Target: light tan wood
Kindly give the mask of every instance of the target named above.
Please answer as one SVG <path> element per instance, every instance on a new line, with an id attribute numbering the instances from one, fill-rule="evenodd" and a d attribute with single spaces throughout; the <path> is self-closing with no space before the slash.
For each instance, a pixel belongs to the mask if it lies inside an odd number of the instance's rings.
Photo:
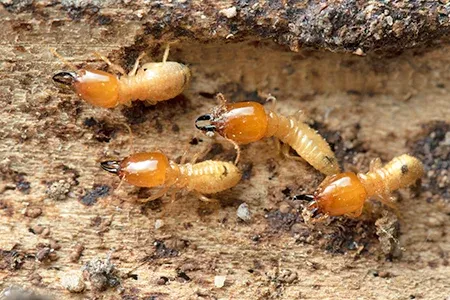
<path id="1" fill-rule="evenodd" d="M 170 33 L 159 38 L 158 27 L 168 23 L 162 20 L 172 4 L 175 15 L 184 8 L 176 0 L 159 8 L 140 3 L 124 7 L 119 2 L 105 1 L 101 9 L 49 6 L 43 1 L 31 7 L 16 5 L 0 9 L 0 104 L 0 290 L 14 284 L 62 299 L 126 299 L 125 295 L 134 295 L 139 299 L 156 295 L 158 299 L 327 299 L 410 299 L 443 299 L 450 294 L 448 258 L 450 247 L 448 198 L 425 187 L 417 197 L 407 190 L 400 192 L 401 234 L 393 240 L 392 218 L 370 219 L 370 212 L 363 212 L 369 223 L 340 220 L 328 225 L 307 227 L 296 212 L 295 203 L 286 200 L 287 187 L 291 194 L 312 192 L 324 177 L 305 163 L 279 158 L 275 143 L 266 140 L 243 147 L 240 162 L 245 177 L 238 186 L 215 197 L 222 205 L 200 202 L 194 195 L 180 196 L 172 204 L 167 196 L 162 203 L 140 204 L 135 201 L 147 193 L 123 184 L 118 190 L 119 180 L 100 170 L 99 161 L 130 155 L 130 137 L 123 123 L 132 126 L 134 151 L 162 150 L 171 158 L 181 157 L 186 146 L 194 135 L 203 141 L 191 147 L 192 156 L 214 141 L 195 131 L 194 120 L 217 104 L 212 95 L 221 91 L 228 99 L 243 100 L 259 96 L 262 100 L 270 93 L 278 98 L 277 111 L 288 116 L 301 108 L 312 119 L 323 124 L 322 132 L 331 140 L 339 133 L 347 150 L 339 150 L 337 156 L 346 171 L 353 167 L 366 172 L 371 158 L 380 157 L 385 161 L 406 152 L 414 152 L 414 138 L 422 133 L 422 125 L 438 120 L 448 122 L 450 113 L 449 78 L 449 46 L 438 45 L 428 50 L 411 50 L 390 58 L 373 55 L 362 57 L 350 54 L 308 51 L 293 52 L 270 41 L 260 41 L 256 33 L 241 40 L 239 30 L 226 40 L 231 31 L 215 19 L 219 10 L 229 8 L 232 2 L 219 2 L 217 11 L 199 4 L 189 12 L 195 39 L 184 32 L 178 38 L 175 24 Z M 159 62 L 168 40 L 178 40 L 171 47 L 170 59 L 188 64 L 192 71 L 192 82 L 183 97 L 151 107 L 142 104 L 110 110 L 95 108 L 82 102 L 71 91 L 63 91 L 53 84 L 51 76 L 64 67 L 49 51 L 50 46 L 77 66 L 106 67 L 90 53 L 97 51 L 128 71 L 141 51 L 145 50 Z M 80 275 L 82 266 L 95 258 L 105 259 L 109 254 L 119 273 L 121 288 L 110 288 L 101 292 L 92 290 L 92 282 L 86 279 L 87 290 L 81 294 L 70 294 L 59 281 L 72 271 Z M 355 251 L 344 245 L 345 254 L 324 250 L 339 227 L 347 238 L 354 233 Z M 89 207 L 79 200 L 93 191 L 98 184 L 110 187 L 110 193 Z M 214 146 L 211 158 L 229 160 L 236 152 L 226 141 L 216 140 L 224 147 Z M 235 212 L 241 202 L 247 203 L 252 214 L 251 222 L 240 222 Z M 389 262 L 382 251 L 394 247 L 398 239 L 404 255 Z M 226 275 L 225 287 L 215 288 L 213 278 Z M 249 12 L 238 6 L 238 19 Z M 425 181 L 429 186 L 431 175 L 427 166 Z M 168 277 L 169 283 L 161 285 L 161 276 Z M 155 230 L 157 220 L 163 220 L 163 226 Z M 46 253 L 44 248 L 55 249 L 54 253 Z M 289 48 L 296 50 L 293 38 Z M 437 177 L 446 184 L 443 173 Z M 137 274 L 137 280 L 126 275 Z M 376 229 L 382 237 L 376 238 Z"/>

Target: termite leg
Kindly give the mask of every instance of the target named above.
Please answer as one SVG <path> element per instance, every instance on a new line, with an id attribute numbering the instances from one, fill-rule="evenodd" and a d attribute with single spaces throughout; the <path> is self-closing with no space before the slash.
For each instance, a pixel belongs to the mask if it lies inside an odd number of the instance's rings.
<path id="1" fill-rule="evenodd" d="M 226 99 L 222 93 L 218 93 L 216 96 L 216 98 L 220 103 L 221 105 L 225 105 L 227 101 L 226 100 Z"/>
<path id="2" fill-rule="evenodd" d="M 152 196 L 148 198 L 141 202 L 155 201 L 153 200 L 155 200 L 162 197 L 163 196 L 167 193 L 170 187 L 171 186 L 163 186 L 160 191 L 159 191 L 155 194 Z"/>
<path id="3" fill-rule="evenodd" d="M 175 202 L 176 199 L 176 195 L 177 191 L 175 190 L 173 190 L 170 194 L 171 203 Z"/>
<path id="4" fill-rule="evenodd" d="M 381 168 L 382 166 L 382 164 L 380 158 L 375 158 L 370 161 L 369 168 L 370 172 L 376 171 L 376 170 Z"/>
<path id="5" fill-rule="evenodd" d="M 270 94 L 269 95 L 266 99 L 266 102 L 271 102 L 271 110 L 274 111 L 276 110 L 277 101 L 276 97 L 275 97 Z"/>
<path id="6" fill-rule="evenodd" d="M 157 101 L 151 100 L 147 100 L 145 101 L 146 105 L 152 106 L 156 105 Z"/>
<path id="7" fill-rule="evenodd" d="M 166 62 L 169 55 L 170 47 L 170 43 L 168 43 L 165 49 L 163 56 L 163 58 L 162 62 L 164 63 Z"/>
<path id="8" fill-rule="evenodd" d="M 125 177 L 123 177 L 120 182 L 118 186 L 114 189 L 113 194 L 117 194 L 115 193 L 119 190 L 123 183 L 125 179 Z"/>
<path id="9" fill-rule="evenodd" d="M 212 203 L 213 202 L 218 202 L 218 200 L 217 199 L 209 198 L 205 196 L 200 193 L 195 191 L 195 195 L 199 198 L 199 200 L 206 202 Z"/>
<path id="10" fill-rule="evenodd" d="M 390 197 L 388 193 L 379 193 L 381 194 L 377 194 L 373 197 L 376 199 L 393 210 L 396 215 L 400 217 L 401 215 L 399 209 L 396 204 L 392 202 L 392 198 Z"/>
<path id="11" fill-rule="evenodd" d="M 304 111 L 303 110 L 299 110 L 294 114 L 293 115 L 293 116 L 297 121 L 302 122 L 304 123 L 308 121 L 308 119 Z"/>
<path id="12" fill-rule="evenodd" d="M 123 68 L 120 66 L 111 62 L 108 58 L 100 54 L 99 52 L 95 51 L 94 54 L 96 56 L 100 59 L 107 63 L 110 68 L 118 72 L 122 75 L 126 75 L 126 74 Z"/>
<path id="13" fill-rule="evenodd" d="M 290 152 L 291 147 L 287 144 L 283 144 L 281 147 L 281 153 L 284 158 L 289 159 L 295 160 L 298 161 L 304 161 L 302 160 L 304 159 L 299 156 L 291 155 Z"/>
<path id="14" fill-rule="evenodd" d="M 132 154 L 134 151 L 134 140 L 133 133 L 131 128 L 128 124 L 124 123 L 121 124 L 128 130 L 129 136 L 129 140 L 130 148 L 129 150 Z"/>
<path id="15" fill-rule="evenodd" d="M 197 152 L 192 158 L 190 162 L 191 164 L 195 164 L 199 158 L 201 158 L 205 156 L 206 156 L 206 154 L 210 152 L 211 148 L 211 146 L 206 147 L 203 151 L 201 151 Z"/>
<path id="16" fill-rule="evenodd" d="M 347 217 L 356 219 L 357 218 L 362 214 L 363 207 L 361 207 L 361 208 L 353 212 L 349 213 L 346 214 Z"/>
<path id="17" fill-rule="evenodd" d="M 185 148 L 182 155 L 180 160 L 180 164 L 185 164 L 187 160 L 187 158 L 188 152 L 190 148 L 190 144 L 188 144 Z"/>
<path id="18" fill-rule="evenodd" d="M 316 223 L 326 221 L 328 218 L 329 220 L 329 215 L 325 214 L 320 214 L 322 215 L 318 215 L 312 218 L 312 222 L 310 223 Z"/>
<path id="19" fill-rule="evenodd" d="M 141 52 L 136 60 L 134 65 L 132 69 L 128 74 L 128 76 L 135 76 L 140 63 L 140 60 L 145 56 L 145 52 Z"/>

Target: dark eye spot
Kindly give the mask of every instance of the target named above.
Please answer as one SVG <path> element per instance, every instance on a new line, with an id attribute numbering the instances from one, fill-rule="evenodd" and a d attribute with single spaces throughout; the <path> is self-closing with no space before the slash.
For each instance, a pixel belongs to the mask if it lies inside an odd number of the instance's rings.
<path id="1" fill-rule="evenodd" d="M 406 174 L 408 171 L 408 166 L 406 165 L 402 165 L 401 170 L 402 174 Z"/>
<path id="2" fill-rule="evenodd" d="M 144 68 L 143 70 L 144 72 L 147 71 L 147 68 Z"/>
<path id="3" fill-rule="evenodd" d="M 229 175 L 228 174 L 228 170 L 226 166 L 222 166 L 224 167 L 224 171 L 222 175 L 225 176 Z"/>

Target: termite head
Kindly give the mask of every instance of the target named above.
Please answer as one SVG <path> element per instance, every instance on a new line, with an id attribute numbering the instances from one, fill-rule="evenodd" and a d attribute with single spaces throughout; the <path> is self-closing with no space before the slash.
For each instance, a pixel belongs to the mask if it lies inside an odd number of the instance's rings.
<path id="1" fill-rule="evenodd" d="M 317 208 L 318 212 L 326 214 L 330 216 L 351 215 L 355 215 L 360 213 L 367 197 L 367 193 L 363 185 L 355 173 L 348 172 L 338 174 L 326 177 L 324 181 L 322 182 L 314 193 L 314 200 L 310 206 L 312 210 Z"/>
<path id="2" fill-rule="evenodd" d="M 119 81 L 115 75 L 99 70 L 93 70 L 81 69 L 77 71 L 65 71 L 57 73 L 53 76 L 53 80 L 58 83 L 71 87 L 78 95 L 81 98 L 87 102 L 95 106 L 107 108 L 115 107 L 118 103 L 119 95 Z"/>
<path id="3" fill-rule="evenodd" d="M 260 140 L 262 138 L 266 135 L 268 124 L 267 116 L 264 108 L 261 104 L 254 102 L 237 102 L 239 103 L 223 104 L 214 108 L 210 114 L 206 114 L 198 117 L 195 123 L 196 127 L 210 136 L 217 132 L 218 134 L 239 144 L 245 144 Z"/>
<path id="4" fill-rule="evenodd" d="M 166 176 L 167 172 L 170 167 L 169 161 L 165 155 L 159 152 L 145 152 L 141 153 L 137 153 L 130 156 L 121 161 L 114 160 L 101 162 L 101 167 L 105 170 L 111 173 L 116 174 L 122 179 L 130 184 L 141 187 L 153 187 L 163 185 L 166 180 Z"/>

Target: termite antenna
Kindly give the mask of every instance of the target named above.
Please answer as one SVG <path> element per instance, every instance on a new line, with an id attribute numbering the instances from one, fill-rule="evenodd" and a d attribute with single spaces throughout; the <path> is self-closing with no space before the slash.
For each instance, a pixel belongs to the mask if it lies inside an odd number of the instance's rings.
<path id="1" fill-rule="evenodd" d="M 113 63 L 106 57 L 99 53 L 99 52 L 96 51 L 92 53 L 98 58 L 106 63 L 109 67 L 115 71 L 119 72 L 123 77 L 124 75 L 125 77 L 126 73 L 122 67 L 118 65 Z"/>
<path id="2" fill-rule="evenodd" d="M 237 165 L 240 159 L 240 148 L 238 144 L 233 140 L 231 139 L 225 138 L 226 140 L 232 144 L 233 144 L 234 147 L 237 153 L 236 156 L 234 163 L 236 165 Z"/>
<path id="3" fill-rule="evenodd" d="M 71 69 L 76 72 L 78 71 L 78 68 L 74 67 L 76 66 L 74 65 L 68 61 L 62 56 L 58 53 L 57 52 L 54 48 L 49 48 L 49 51 L 61 61 Z"/>
<path id="4" fill-rule="evenodd" d="M 170 44 L 169 42 L 166 46 L 163 56 L 163 58 L 162 62 L 164 63 L 166 62 L 169 55 L 170 49 Z"/>
<path id="5" fill-rule="evenodd" d="M 227 101 L 223 94 L 222 93 L 218 93 L 216 96 L 216 98 L 219 102 L 220 100 L 221 105 L 225 105 Z"/>
<path id="6" fill-rule="evenodd" d="M 63 71 L 58 73 L 57 73 L 52 77 L 53 81 L 64 85 L 71 86 L 76 80 L 76 76 L 77 76 L 76 72 L 71 72 Z"/>
<path id="7" fill-rule="evenodd" d="M 125 180 L 125 176 L 123 176 L 120 181 L 117 187 L 114 189 L 113 194 L 116 194 L 116 191 L 118 191 L 122 185 Z"/>
<path id="8" fill-rule="evenodd" d="M 114 174 L 118 174 L 120 170 L 120 161 L 115 160 L 111 160 L 109 161 L 105 161 L 100 163 L 101 166 L 103 170 L 107 171 Z"/>
<path id="9" fill-rule="evenodd" d="M 133 153 L 134 151 L 134 138 L 133 133 L 131 128 L 128 124 L 124 123 L 121 124 L 128 130 L 129 136 L 129 143 L 130 153 Z"/>

